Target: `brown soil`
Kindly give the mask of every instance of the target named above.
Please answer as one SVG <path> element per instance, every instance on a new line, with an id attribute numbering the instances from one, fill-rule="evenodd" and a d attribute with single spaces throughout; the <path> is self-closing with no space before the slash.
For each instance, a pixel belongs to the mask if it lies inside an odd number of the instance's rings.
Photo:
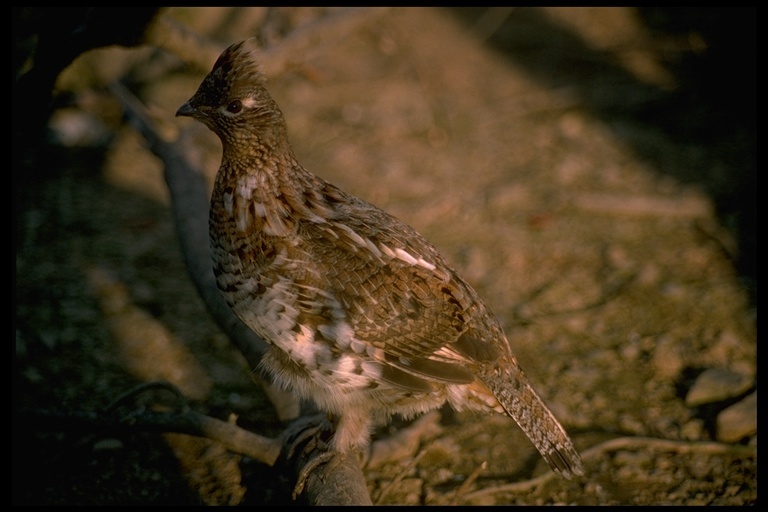
<path id="1" fill-rule="evenodd" d="M 586 476 L 573 482 L 547 478 L 538 485 L 498 488 L 546 473 L 536 451 L 510 419 L 445 413 L 441 433 L 423 445 L 417 457 L 365 473 L 373 499 L 379 504 L 754 504 L 756 500 L 756 433 L 733 443 L 718 443 L 717 414 L 740 397 L 693 409 L 684 400 L 694 378 L 707 368 L 726 368 L 754 380 L 756 373 L 755 127 L 754 14 L 732 11 L 540 8 L 505 10 L 394 9 L 353 33 L 340 35 L 296 58 L 296 65 L 268 82 L 285 114 L 296 153 L 308 169 L 406 220 L 437 245 L 500 317 L 522 366 L 585 454 Z M 78 134 L 79 142 L 51 146 L 38 156 L 39 166 L 17 184 L 14 403 L 16 411 L 99 412 L 138 383 L 164 379 L 179 387 L 195 410 L 224 420 L 235 415 L 240 426 L 270 436 L 283 428 L 244 361 L 210 319 L 189 278 L 175 237 L 161 165 L 131 128 L 121 123 L 118 103 L 95 86 L 130 70 L 143 100 L 170 130 L 191 124 L 172 115 L 195 90 L 203 74 L 156 74 L 165 57 L 146 49 L 111 49 L 87 53 L 59 81 L 77 94 L 79 107 L 59 110 L 51 123 L 57 134 Z M 208 442 L 182 435 L 62 428 L 21 416 L 14 422 L 13 503 L 73 505 L 156 504 L 289 504 L 290 483 L 277 471 Z M 228 43 L 248 36 L 262 11 L 176 8 L 167 13 L 202 33 Z M 220 154 L 218 141 L 201 126 L 201 161 L 212 180 Z M 286 12 L 286 23 L 306 23 L 322 12 L 306 8 Z M 632 438 L 622 445 L 600 445 L 619 436 Z"/>

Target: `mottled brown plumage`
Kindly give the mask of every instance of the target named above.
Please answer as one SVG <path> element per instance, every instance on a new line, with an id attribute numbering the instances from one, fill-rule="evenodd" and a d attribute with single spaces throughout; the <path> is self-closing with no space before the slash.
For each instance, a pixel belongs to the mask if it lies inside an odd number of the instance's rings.
<path id="1" fill-rule="evenodd" d="M 422 236 L 398 219 L 308 172 L 295 160 L 281 111 L 268 93 L 256 63 L 251 40 L 232 45 L 220 57 L 193 97 L 180 108 L 176 115 L 191 116 L 207 125 L 222 139 L 223 156 L 211 199 L 210 234 L 214 268 L 220 290 L 239 318 L 272 345 L 261 363 L 280 385 L 316 402 L 320 408 L 333 413 L 337 421 L 331 448 L 341 451 L 367 446 L 372 425 L 397 413 L 409 417 L 449 402 L 454 408 L 508 414 L 519 424 L 554 471 L 566 477 L 583 472 L 581 461 L 567 434 L 531 386 L 512 353 L 508 341 L 496 319 L 475 292 Z"/>

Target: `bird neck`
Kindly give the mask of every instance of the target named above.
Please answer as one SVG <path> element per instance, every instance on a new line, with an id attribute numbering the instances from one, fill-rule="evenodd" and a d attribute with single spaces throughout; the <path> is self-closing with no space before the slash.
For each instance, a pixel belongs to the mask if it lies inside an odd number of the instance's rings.
<path id="1" fill-rule="evenodd" d="M 223 140 L 223 153 L 220 173 L 223 172 L 229 178 L 252 175 L 269 175 L 277 182 L 287 183 L 294 180 L 298 180 L 297 185 L 306 180 L 311 174 L 302 167 L 297 161 L 290 145 L 286 138 L 270 138 L 258 137 L 246 142 L 239 139 L 231 142 Z"/>
<path id="2" fill-rule="evenodd" d="M 246 201 L 262 205 L 255 211 L 278 212 L 278 215 L 295 219 L 304 218 L 313 222 L 321 221 L 323 215 L 332 215 L 332 208 L 320 192 L 326 185 L 322 179 L 310 173 L 299 164 L 290 148 L 286 147 L 279 151 L 272 151 L 266 144 L 251 144 L 248 152 L 242 151 L 242 145 L 234 152 L 225 147 L 221 166 L 216 178 L 216 189 L 223 191 L 228 190 Z M 274 234 L 281 234 L 286 223 L 271 222 Z M 277 217 L 267 215 L 268 220 L 274 221 Z"/>

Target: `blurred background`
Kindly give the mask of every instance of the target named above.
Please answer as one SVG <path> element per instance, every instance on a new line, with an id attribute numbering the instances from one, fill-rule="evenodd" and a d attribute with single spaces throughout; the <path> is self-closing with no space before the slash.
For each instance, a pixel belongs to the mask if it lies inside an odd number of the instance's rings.
<path id="1" fill-rule="evenodd" d="M 72 426 L 67 414 L 102 411 L 135 385 L 162 379 L 177 386 L 195 410 L 269 436 L 278 434 L 283 426 L 252 376 L 252 369 L 210 318 L 191 281 L 175 233 L 163 163 L 128 123 L 110 85 L 119 81 L 141 100 L 162 136 L 171 142 L 182 134 L 196 142 L 190 154 L 210 184 L 220 160 L 220 143 L 201 124 L 173 117 L 228 44 L 254 36 L 264 45 L 268 87 L 285 114 L 296 157 L 311 171 L 407 221 L 436 245 L 499 316 L 520 362 L 586 456 L 587 476 L 579 482 L 552 481 L 521 493 L 500 487 L 544 472 L 533 447 L 509 420 L 445 412 L 442 432 L 423 447 L 418 458 L 365 473 L 373 499 L 379 504 L 753 504 L 756 500 L 756 8 L 66 8 L 14 7 L 12 168 L 14 209 L 14 504 L 290 504 L 290 484 L 280 472 L 228 451 L 216 443 L 183 435 Z M 468 488 L 461 485 L 485 461 L 488 465 Z M 635 440 L 619 447 L 604 444 L 617 439 Z"/>

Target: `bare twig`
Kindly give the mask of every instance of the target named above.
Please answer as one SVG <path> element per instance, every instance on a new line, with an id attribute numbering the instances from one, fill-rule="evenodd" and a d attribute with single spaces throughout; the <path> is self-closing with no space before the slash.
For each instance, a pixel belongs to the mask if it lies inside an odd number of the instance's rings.
<path id="1" fill-rule="evenodd" d="M 95 412 L 84 412 L 66 413 L 59 411 L 34 411 L 21 414 L 42 427 L 48 425 L 59 430 L 76 429 L 80 431 L 84 427 L 101 428 L 113 431 L 135 431 L 172 432 L 206 438 L 220 443 L 233 453 L 242 454 L 269 465 L 274 465 L 280 454 L 282 445 L 280 439 L 273 439 L 250 432 L 230 423 L 189 410 L 182 412 L 159 412 L 146 410 L 134 410 L 129 413 L 117 416 Z"/>
<path id="2" fill-rule="evenodd" d="M 527 325 L 543 318 L 552 318 L 577 314 L 602 307 L 618 296 L 636 277 L 635 272 L 615 276 L 602 286 L 600 296 L 585 300 L 583 304 L 573 307 L 564 308 L 557 310 L 531 312 L 531 305 L 535 299 L 543 295 L 555 284 L 557 280 L 550 280 L 531 292 L 525 301 L 519 303 L 515 306 L 514 313 L 515 320 L 522 325 Z"/>
<path id="3" fill-rule="evenodd" d="M 200 414 L 190 409 L 179 389 L 167 382 L 150 382 L 139 385 L 120 396 L 100 412 L 23 411 L 19 414 L 26 423 L 63 430 L 72 430 L 82 434 L 89 429 L 97 429 L 101 432 L 131 432 L 142 431 L 186 434 L 217 442 L 233 453 L 244 455 L 271 466 L 276 465 L 282 453 L 289 453 L 290 471 L 305 477 L 301 484 L 306 501 L 315 505 L 371 505 L 370 499 L 357 457 L 354 453 L 327 452 L 324 444 L 315 440 L 318 425 L 328 426 L 323 414 L 305 415 L 294 421 L 276 438 L 265 437 L 240 428 L 236 424 Z M 150 404 L 145 404 L 148 392 L 161 391 L 169 395 L 172 401 L 167 406 L 153 395 Z M 293 455 L 296 438 L 314 440 Z M 316 467 L 311 466 L 312 461 L 324 456 L 328 461 Z M 312 467 L 311 473 L 304 470 L 308 467 Z M 95 437 L 90 434 L 87 443 Z M 154 410 L 163 407 L 171 410 Z"/>
<path id="4" fill-rule="evenodd" d="M 713 442 L 694 442 L 644 437 L 634 437 L 630 436 L 611 439 L 582 452 L 582 458 L 585 462 L 602 457 L 605 453 L 623 450 L 658 451 L 684 454 L 691 453 L 700 453 L 714 455 L 732 454 L 740 457 L 757 455 L 755 447 Z M 466 502 L 488 495 L 502 492 L 518 494 L 528 494 L 555 478 L 555 473 L 547 472 L 534 479 L 486 488 L 467 494 L 463 497 Z"/>
<path id="5" fill-rule="evenodd" d="M 390 436 L 376 441 L 371 444 L 363 466 L 369 469 L 378 467 L 388 462 L 402 460 L 414 456 L 420 447 L 425 441 L 435 437 L 440 433 L 441 429 L 439 422 L 441 416 L 439 411 L 431 411 L 416 419 L 413 423 Z"/>
<path id="6" fill-rule="evenodd" d="M 349 34 L 362 25 L 387 12 L 389 8 L 381 7 L 350 7 L 341 9 L 335 13 L 308 24 L 294 31 L 278 44 L 270 46 L 262 51 L 260 55 L 260 65 L 263 72 L 268 76 L 273 76 L 279 73 L 294 61 L 298 55 L 306 55 L 312 48 L 317 48 L 339 39 L 344 35 Z"/>
<path id="7" fill-rule="evenodd" d="M 289 458 L 298 481 L 294 493 L 294 499 L 302 495 L 307 502 L 317 505 L 372 505 L 357 455 L 352 451 L 344 453 L 327 450 L 326 438 L 332 427 L 325 414 L 319 413 L 311 414 L 307 413 L 287 427 L 282 434 L 285 452 Z"/>
<path id="8" fill-rule="evenodd" d="M 166 14 L 157 17 L 154 22 L 145 33 L 145 42 L 162 49 L 204 72 L 209 71 L 213 64 L 221 53 L 227 46 L 203 37 L 192 31 L 184 25 L 179 23 Z"/>
<path id="9" fill-rule="evenodd" d="M 574 206 L 580 211 L 602 215 L 688 219 L 711 218 L 713 214 L 711 201 L 702 195 L 697 194 L 679 195 L 672 197 L 667 197 L 656 195 L 644 195 L 636 194 L 632 195 L 598 192 L 591 193 L 587 192 L 577 194 L 573 199 Z"/>
<path id="10" fill-rule="evenodd" d="M 151 151 L 165 163 L 164 175 L 170 194 L 174 222 L 186 264 L 195 285 L 211 315 L 252 367 L 256 367 L 268 345 L 236 317 L 218 291 L 212 269 L 207 227 L 209 189 L 203 175 L 192 163 L 183 148 L 182 140 L 171 143 L 162 138 L 140 102 L 120 84 L 115 84 L 111 90 L 124 106 L 126 116 L 130 122 L 145 138 Z M 301 51 L 348 33 L 375 14 L 382 14 L 386 9 L 362 8 L 349 8 L 297 30 L 279 44 L 265 49 L 261 56 L 262 69 L 267 75 L 274 74 L 285 68 L 291 56 L 306 53 Z M 328 461 L 314 469 L 306 479 L 306 494 L 309 501 L 316 504 L 371 504 L 358 460 L 352 455 L 333 454 Z M 207 71 L 223 48 L 208 43 L 164 17 L 160 17 L 147 33 L 147 40 L 201 65 L 197 58 L 206 61 L 200 68 Z M 315 446 L 303 451 L 296 459 L 298 472 L 317 456 L 321 447 Z M 197 421 L 215 434 L 222 432 L 223 427 L 218 423 L 204 422 L 198 417 Z M 235 432 L 228 432 L 234 439 L 240 435 Z"/>
<path id="11" fill-rule="evenodd" d="M 487 461 L 483 461 L 467 478 L 456 491 L 453 498 L 454 502 L 458 502 L 461 497 L 466 494 L 470 487 L 477 479 L 487 467 L 488 465 Z"/>
<path id="12" fill-rule="evenodd" d="M 556 477 L 553 472 L 547 472 L 535 478 L 520 482 L 516 482 L 497 486 L 484 488 L 461 496 L 463 502 L 471 501 L 492 494 L 504 492 L 518 494 L 528 494 Z"/>
<path id="13" fill-rule="evenodd" d="M 201 172 L 190 161 L 179 145 L 166 142 L 159 134 L 143 106 L 126 88 L 119 84 L 113 84 L 112 91 L 123 105 L 127 119 L 140 132 L 147 142 L 150 150 L 164 161 L 165 179 L 170 193 L 173 217 L 177 234 L 188 271 L 211 316 L 244 356 L 252 368 L 256 368 L 268 345 L 238 319 L 226 303 L 217 288 L 212 268 L 207 228 L 208 218 L 208 185 Z"/>
<path id="14" fill-rule="evenodd" d="M 264 48 L 260 54 L 260 64 L 264 73 L 268 76 L 274 76 L 286 68 L 301 55 L 305 58 L 310 50 L 329 44 L 352 32 L 361 25 L 387 12 L 388 8 L 378 7 L 350 7 L 340 9 L 332 14 L 307 24 L 294 31 L 279 43 Z M 200 36 L 166 15 L 158 16 L 145 35 L 145 42 L 163 49 L 205 72 L 209 71 L 215 61 L 226 46 Z"/>
<path id="15" fill-rule="evenodd" d="M 478 19 L 474 23 L 471 29 L 475 36 L 482 41 L 490 39 L 507 20 L 515 9 L 515 7 L 488 7 Z"/>
<path id="16" fill-rule="evenodd" d="M 700 453 L 714 455 L 723 455 L 730 454 L 740 456 L 756 455 L 756 447 L 716 442 L 699 442 L 643 437 L 626 436 L 609 440 L 585 450 L 582 454 L 582 459 L 587 460 L 597 458 L 605 453 L 623 450 L 672 452 L 681 454 Z"/>
<path id="17" fill-rule="evenodd" d="M 411 459 L 388 484 L 380 489 L 376 496 L 376 502 L 381 503 L 386 496 L 400 484 L 405 477 L 409 475 L 415 466 L 419 463 L 421 459 L 427 452 L 423 451 Z"/>
<path id="18" fill-rule="evenodd" d="M 253 367 L 256 368 L 261 357 L 268 345 L 237 318 L 226 303 L 217 288 L 212 269 L 207 229 L 208 215 L 208 189 L 202 174 L 190 162 L 179 143 L 168 143 L 161 137 L 139 101 L 123 86 L 116 84 L 112 87 L 113 92 L 122 102 L 128 119 L 146 139 L 150 150 L 163 160 L 165 167 L 165 178 L 170 192 L 174 221 L 188 270 L 211 315 Z M 359 464 L 354 456 L 335 454 L 330 461 L 320 466 L 308 476 L 306 484 L 306 495 L 309 502 L 316 504 L 371 504 Z M 213 433 L 225 435 L 227 431 L 217 423 L 203 422 L 198 418 L 199 422 Z M 298 469 L 304 466 L 311 456 L 296 457 Z M 227 433 L 235 438 L 226 446 L 234 448 L 239 433 L 231 430 Z M 319 453 L 318 449 L 307 451 L 315 456 Z"/>

